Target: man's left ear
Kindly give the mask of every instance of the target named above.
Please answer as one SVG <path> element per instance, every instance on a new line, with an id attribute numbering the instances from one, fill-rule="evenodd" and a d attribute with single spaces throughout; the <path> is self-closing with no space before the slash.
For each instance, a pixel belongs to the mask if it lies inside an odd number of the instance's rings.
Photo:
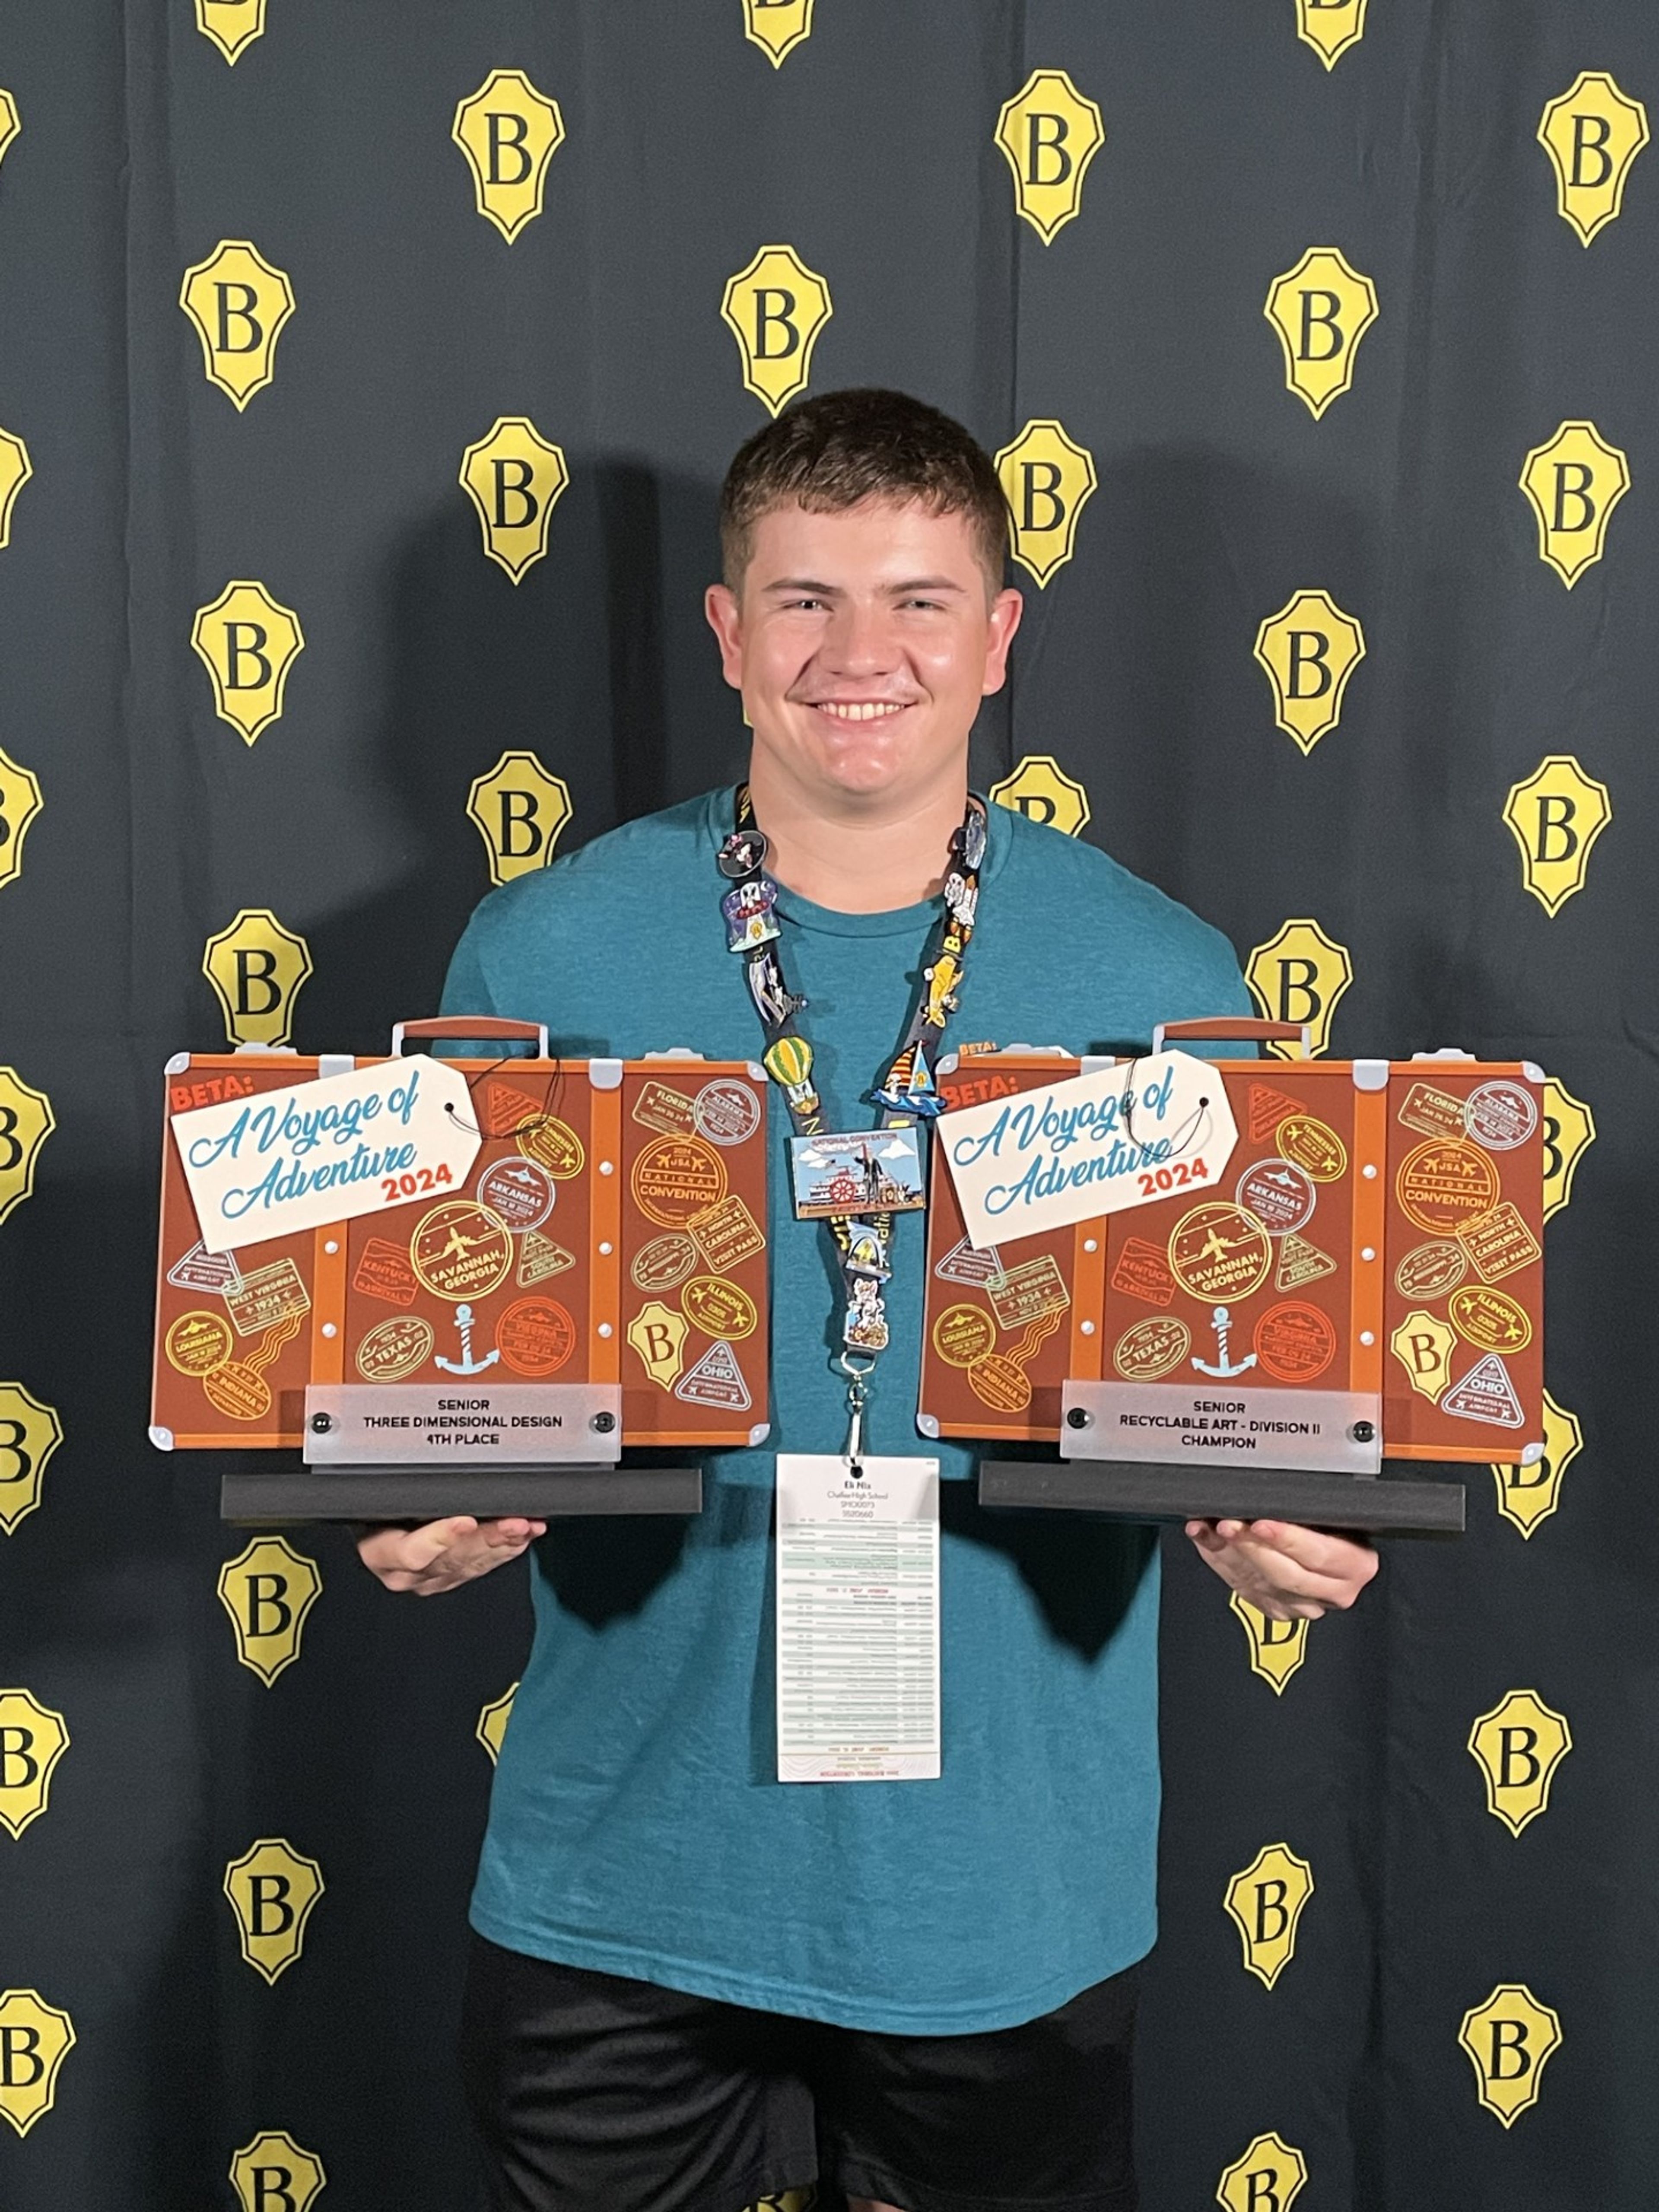
<path id="1" fill-rule="evenodd" d="M 1024 601 L 1020 591 L 1008 586 L 997 594 L 991 605 L 983 694 L 988 696 L 1000 690 L 1006 681 L 1007 654 L 1023 615 Z"/>

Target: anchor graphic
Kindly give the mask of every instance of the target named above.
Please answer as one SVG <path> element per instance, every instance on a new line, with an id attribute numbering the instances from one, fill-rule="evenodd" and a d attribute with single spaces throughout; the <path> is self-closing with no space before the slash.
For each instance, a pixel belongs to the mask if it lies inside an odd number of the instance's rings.
<path id="1" fill-rule="evenodd" d="M 1229 1356 L 1230 1312 L 1224 1305 L 1212 1310 L 1212 1322 L 1218 1341 L 1218 1361 L 1213 1364 L 1194 1358 L 1191 1363 L 1194 1369 L 1218 1378 L 1226 1379 L 1237 1376 L 1256 1364 L 1256 1356 L 1254 1352 L 1237 1363 L 1231 1362 Z"/>
<path id="2" fill-rule="evenodd" d="M 461 1340 L 462 1358 L 454 1362 L 437 1356 L 433 1364 L 447 1371 L 459 1375 L 471 1375 L 483 1371 L 500 1358 L 499 1350 L 492 1350 L 483 1359 L 475 1359 L 472 1355 L 473 1311 L 470 1304 L 462 1302 L 456 1308 L 455 1319 Z"/>

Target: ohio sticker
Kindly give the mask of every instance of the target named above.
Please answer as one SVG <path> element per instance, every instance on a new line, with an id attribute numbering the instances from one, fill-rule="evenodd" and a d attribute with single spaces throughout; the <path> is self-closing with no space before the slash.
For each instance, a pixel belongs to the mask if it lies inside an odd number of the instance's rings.
<path id="1" fill-rule="evenodd" d="M 343 1074 L 174 1115 L 170 1122 L 204 1241 L 210 1251 L 226 1251 L 385 1210 L 423 1196 L 441 1197 L 464 1182 L 480 1146 L 465 1076 L 453 1062 L 421 1058 L 384 1062 Z"/>
<path id="2" fill-rule="evenodd" d="M 936 1126 L 970 1240 L 980 1248 L 1033 1236 L 1214 1185 L 1228 1164 L 1237 1143 L 1237 1131 L 1220 1074 L 1211 1063 L 1175 1050 L 945 1115 Z"/>

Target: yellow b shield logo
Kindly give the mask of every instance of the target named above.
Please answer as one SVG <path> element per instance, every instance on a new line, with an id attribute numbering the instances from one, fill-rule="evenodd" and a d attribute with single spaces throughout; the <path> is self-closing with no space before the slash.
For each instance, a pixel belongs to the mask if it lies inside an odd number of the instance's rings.
<path id="1" fill-rule="evenodd" d="M 228 2173 L 243 2212 L 307 2212 L 326 2180 L 322 2161 L 296 2143 L 285 2131 L 265 2131 L 235 2153 Z"/>
<path id="2" fill-rule="evenodd" d="M 1479 1717 L 1471 1730 L 1467 1747 L 1481 1770 L 1486 1784 L 1487 1809 L 1516 1835 L 1547 1808 L 1551 1783 L 1560 1761 L 1573 1747 L 1566 1718 L 1544 1705 L 1530 1689 L 1510 1692 L 1492 1711 Z"/>
<path id="3" fill-rule="evenodd" d="M 1521 851 L 1525 884 L 1553 918 L 1566 900 L 1583 887 L 1590 853 L 1598 836 L 1613 817 L 1607 787 L 1586 775 L 1573 756 L 1548 755 L 1532 775 L 1510 787 L 1503 815 Z"/>
<path id="4" fill-rule="evenodd" d="M 1577 1098 L 1553 1077 L 1546 1085 L 1543 1121 L 1544 1163 L 1544 1218 L 1547 1221 L 1570 1202 L 1573 1176 L 1580 1157 L 1597 1135 L 1594 1115 L 1589 1107 Z"/>
<path id="5" fill-rule="evenodd" d="M 502 1695 L 481 1709 L 475 1733 L 477 1740 L 486 1750 L 493 1765 L 498 1761 L 519 1684 L 515 1681 Z"/>
<path id="6" fill-rule="evenodd" d="M 0 751 L 0 887 L 12 882 L 21 873 L 23 837 L 43 803 L 39 782 L 32 771 L 14 763 L 3 751 Z"/>
<path id="7" fill-rule="evenodd" d="M 1018 210 L 1046 244 L 1079 212 L 1086 170 L 1106 137 L 1099 106 L 1080 94 L 1064 70 L 1036 70 L 1017 96 L 1004 104 L 994 137 L 1012 172 Z"/>
<path id="8" fill-rule="evenodd" d="M 743 0 L 745 38 L 763 50 L 776 70 L 793 50 L 811 36 L 815 0 Z"/>
<path id="9" fill-rule="evenodd" d="M 1097 485 L 1095 465 L 1088 450 L 1072 441 L 1059 422 L 1047 418 L 1029 421 L 1017 439 L 996 454 L 995 464 L 1010 513 L 1013 555 L 1042 587 L 1072 556 L 1081 509 Z"/>
<path id="10" fill-rule="evenodd" d="M 573 814 L 568 789 L 563 780 L 549 773 L 532 752 L 507 750 L 488 774 L 473 781 L 466 810 L 483 837 L 489 853 L 491 882 L 499 885 L 551 862 L 558 838 Z"/>
<path id="11" fill-rule="evenodd" d="M 807 387 L 815 343 L 834 311 L 828 286 L 787 244 L 764 246 L 746 267 L 726 283 L 720 313 L 736 338 L 743 361 L 744 387 L 776 416 L 787 401 Z"/>
<path id="12" fill-rule="evenodd" d="M 1352 268 L 1338 248 L 1310 247 L 1294 268 L 1278 277 L 1271 287 L 1264 312 L 1279 336 L 1284 353 L 1287 384 L 1317 420 L 1335 398 L 1351 388 L 1358 343 L 1378 314 L 1377 295 L 1372 280 Z"/>
<path id="13" fill-rule="evenodd" d="M 234 1043 L 289 1044 L 296 993 L 313 971 L 307 940 L 286 929 L 270 909 L 243 909 L 226 929 L 207 941 L 203 968 L 222 1005 L 228 1041 Z"/>
<path id="14" fill-rule="evenodd" d="M 59 2068 L 76 2039 L 70 2014 L 46 2002 L 34 1990 L 9 1989 L 0 1995 L 0 2113 L 22 2137 L 53 2104 Z"/>
<path id="15" fill-rule="evenodd" d="M 1559 211 L 1588 247 L 1600 230 L 1620 215 L 1626 181 L 1637 155 L 1650 142 L 1648 121 L 1644 104 L 1624 94 L 1611 76 L 1602 72 L 1583 71 L 1571 88 L 1545 106 L 1537 135 L 1550 157 L 1556 175 Z"/>
<path id="16" fill-rule="evenodd" d="M 1327 1050 L 1334 1008 L 1353 978 L 1349 950 L 1333 940 L 1311 917 L 1287 921 L 1272 939 L 1252 951 L 1245 979 L 1265 1018 L 1305 1024 L 1310 1032 L 1310 1052 L 1316 1056 Z M 1273 1055 L 1287 1059 L 1299 1057 L 1299 1047 L 1294 1041 L 1273 1041 L 1267 1048 Z"/>
<path id="17" fill-rule="evenodd" d="M 1263 1847 L 1252 1863 L 1232 1878 L 1224 1894 L 1225 1909 L 1241 1932 L 1245 1969 L 1271 1989 L 1294 1953 L 1299 1917 L 1315 1887 L 1310 1865 L 1280 1843 Z"/>
<path id="18" fill-rule="evenodd" d="M 261 36 L 265 27 L 265 0 L 195 0 L 198 29 L 219 48 L 229 65 L 234 65 L 246 46 Z"/>
<path id="19" fill-rule="evenodd" d="M 1265 1614 L 1235 1591 L 1230 1595 L 1230 1607 L 1243 1625 L 1248 1638 L 1251 1670 L 1268 1683 L 1276 1695 L 1282 1696 L 1286 1684 L 1305 1661 L 1309 1623 L 1307 1620 L 1278 1620 Z"/>
<path id="20" fill-rule="evenodd" d="M 1338 59 L 1363 38 L 1368 0 L 1297 0 L 1297 36 L 1317 53 L 1328 72 Z"/>
<path id="21" fill-rule="evenodd" d="M 0 1822 L 15 1838 L 46 1811 L 52 1772 L 69 1744 L 70 1735 L 64 1716 L 41 1705 L 27 1689 L 0 1690 Z"/>
<path id="22" fill-rule="evenodd" d="M 1528 1540 L 1540 1524 L 1558 1509 L 1562 1477 L 1567 1466 L 1583 1447 L 1583 1431 L 1577 1416 L 1560 1407 L 1546 1389 L 1543 1395 L 1544 1452 L 1541 1458 L 1530 1464 L 1505 1465 L 1492 1463 L 1499 1512 Z"/>
<path id="23" fill-rule="evenodd" d="M 236 728 L 250 747 L 264 727 L 282 715 L 287 674 L 305 642 L 297 615 L 276 601 L 259 581 L 242 580 L 229 582 L 217 599 L 197 611 L 191 641 L 210 674 L 218 715 Z"/>
<path id="24" fill-rule="evenodd" d="M 1293 738 L 1306 757 L 1322 737 L 1337 726 L 1348 678 L 1366 651 L 1360 623 L 1339 608 L 1323 590 L 1298 592 L 1279 612 L 1261 623 L 1254 653 L 1267 676 L 1274 695 L 1277 725 Z"/>
<path id="25" fill-rule="evenodd" d="M 27 1389 L 16 1382 L 0 1382 L 0 1529 L 9 1536 L 24 1517 L 39 1505 L 42 1477 L 47 1462 L 62 1439 L 62 1428 L 56 1409 L 36 1400 Z"/>
<path id="26" fill-rule="evenodd" d="M 527 417 L 499 417 L 488 434 L 465 449 L 459 479 L 478 514 L 486 556 L 504 569 L 514 584 L 546 553 L 551 512 L 569 482 L 562 449 L 545 441 Z"/>
<path id="27" fill-rule="evenodd" d="M 1479 2101 L 1509 2129 L 1520 2113 L 1537 2101 L 1544 2064 L 1563 2039 L 1559 2014 L 1540 2003 L 1524 1984 L 1505 1984 L 1498 1986 L 1483 2005 L 1470 2009 L 1464 2017 L 1458 2039 L 1475 2069 Z"/>
<path id="28" fill-rule="evenodd" d="M 1447 1323 L 1426 1310 L 1415 1310 L 1404 1317 L 1389 1337 L 1391 1349 L 1403 1367 L 1412 1389 L 1436 1405 L 1449 1384 L 1449 1361 L 1458 1342 L 1455 1334 Z"/>
<path id="29" fill-rule="evenodd" d="M 49 1097 L 24 1082 L 11 1067 L 0 1067 L 0 1223 L 32 1193 L 36 1164 L 40 1148 L 56 1125 Z"/>
<path id="30" fill-rule="evenodd" d="M 3 159 L 4 155 L 21 131 L 21 120 L 14 96 L 9 90 L 0 88 L 0 159 Z"/>
<path id="31" fill-rule="evenodd" d="M 217 1594 L 233 1625 L 239 1662 L 257 1675 L 268 1688 L 299 1656 L 305 1620 L 321 1589 L 321 1576 L 313 1560 L 295 1551 L 282 1537 L 256 1538 L 234 1559 L 226 1562 L 218 1577 Z"/>
<path id="32" fill-rule="evenodd" d="M 1592 422 L 1564 421 L 1552 439 L 1528 453 L 1519 482 L 1534 513 L 1538 526 L 1540 556 L 1571 589 L 1586 568 L 1601 558 L 1611 513 L 1630 484 L 1626 454 L 1603 441 Z"/>
<path id="33" fill-rule="evenodd" d="M 272 380 L 276 339 L 295 307 L 293 289 L 288 274 L 267 262 L 248 240 L 223 240 L 206 259 L 186 270 L 179 297 L 180 304 L 198 332 L 208 380 L 227 393 L 240 412 L 252 396 Z"/>
<path id="34" fill-rule="evenodd" d="M 1288 2212 L 1309 2178 L 1304 2154 L 1285 2142 L 1275 2131 L 1257 2136 L 1240 2158 L 1224 2171 L 1218 2186 L 1217 2200 L 1227 2212 Z"/>
<path id="35" fill-rule="evenodd" d="M 543 211 L 544 183 L 550 159 L 566 137 L 559 105 L 541 94 L 520 70 L 495 70 L 473 95 L 458 104 L 451 136 L 465 155 L 473 176 L 477 209 L 510 244 L 527 223 Z"/>
<path id="36" fill-rule="evenodd" d="M 1040 823 L 1057 829 L 1072 836 L 1079 834 L 1091 817 L 1085 787 L 1066 775 L 1052 755 L 1024 756 L 1012 774 L 991 787 L 988 795 L 993 801 Z"/>
<path id="37" fill-rule="evenodd" d="M 0 428 L 0 548 L 9 544 L 12 512 L 18 493 L 33 471 L 24 441 L 9 432 Z"/>
<path id="38" fill-rule="evenodd" d="M 237 1921 L 242 1957 L 270 1984 L 301 1954 L 307 1917 L 325 1887 L 321 1869 L 315 1861 L 295 1852 L 283 1838 L 262 1838 L 226 1869 L 223 1887 Z"/>

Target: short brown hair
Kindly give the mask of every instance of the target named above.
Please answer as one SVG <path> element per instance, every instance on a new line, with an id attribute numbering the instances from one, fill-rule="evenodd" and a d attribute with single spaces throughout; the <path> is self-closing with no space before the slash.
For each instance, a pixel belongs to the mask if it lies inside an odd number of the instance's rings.
<path id="1" fill-rule="evenodd" d="M 967 515 L 994 590 L 1001 586 L 1008 547 L 1008 513 L 993 460 L 968 430 L 944 412 L 902 392 L 876 388 L 851 388 L 801 400 L 745 441 L 731 464 L 720 493 L 720 521 L 724 577 L 730 589 L 739 590 L 751 554 L 754 526 L 763 514 L 780 506 L 797 504 L 813 513 L 846 511 L 872 499 L 923 503 L 934 513 Z"/>

